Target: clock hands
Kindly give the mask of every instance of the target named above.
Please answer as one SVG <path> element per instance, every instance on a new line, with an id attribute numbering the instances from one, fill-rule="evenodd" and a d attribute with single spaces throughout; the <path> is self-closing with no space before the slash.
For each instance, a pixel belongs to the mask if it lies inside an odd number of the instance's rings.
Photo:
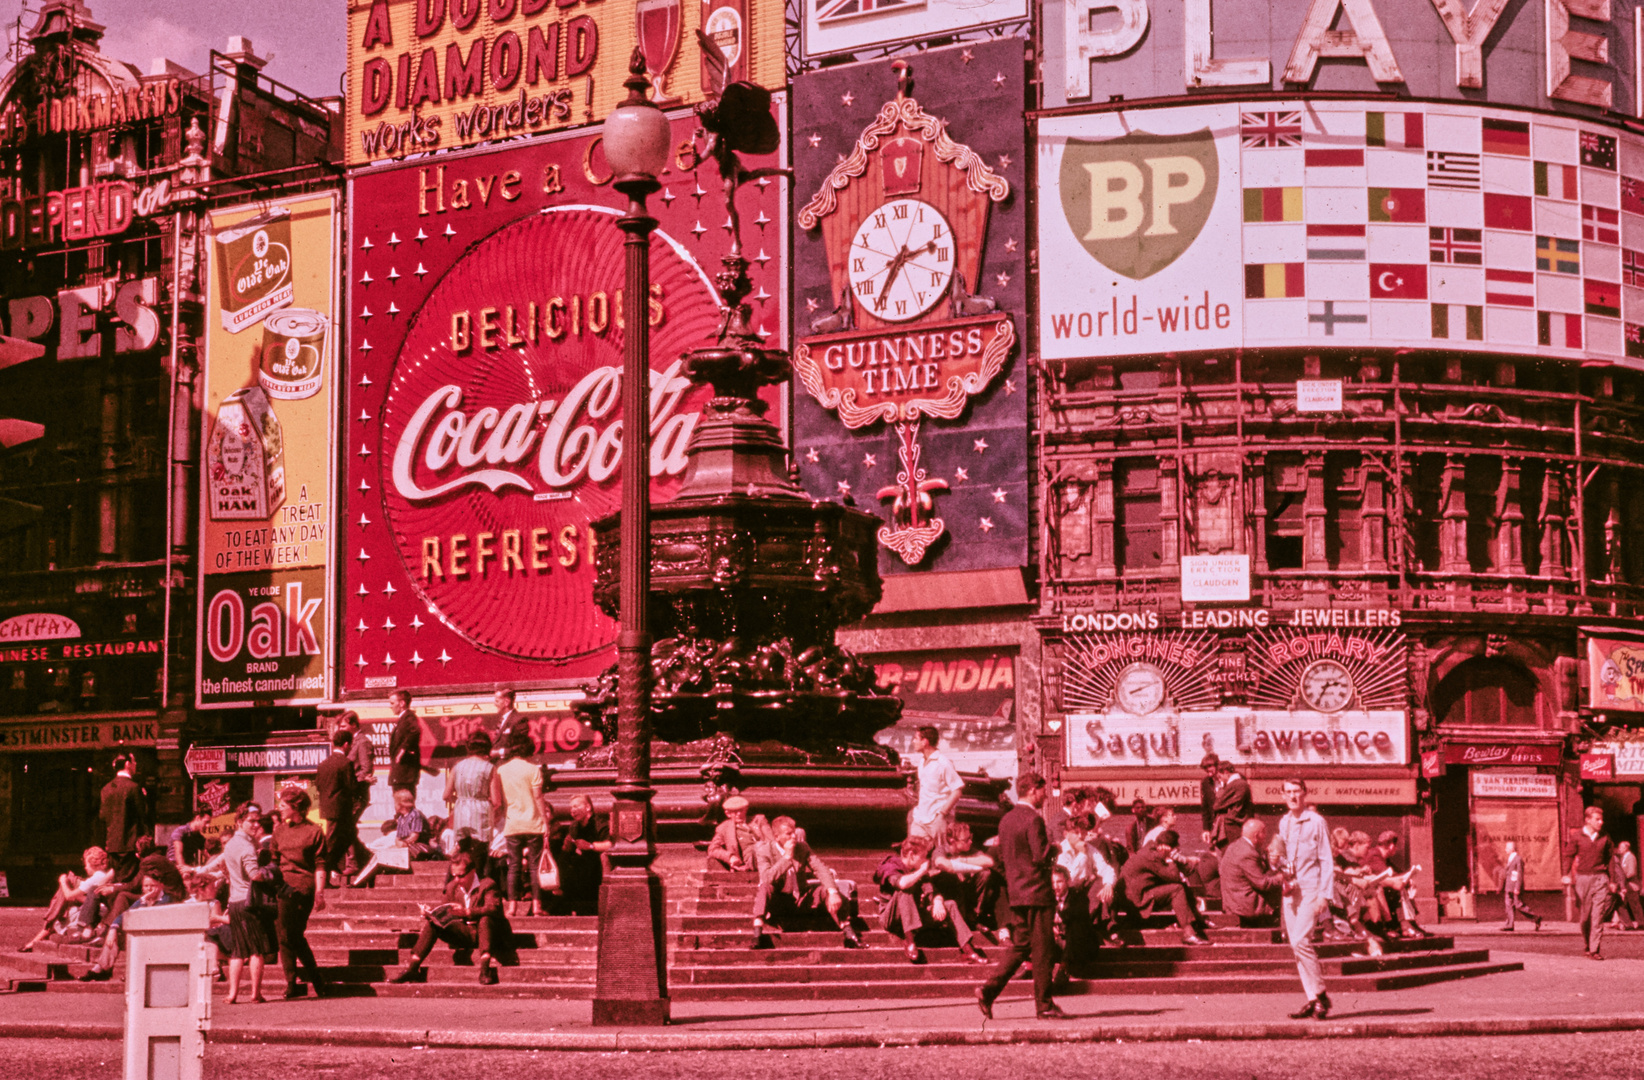
<path id="1" fill-rule="evenodd" d="M 897 276 L 904 268 L 908 262 L 920 255 L 934 253 L 937 246 L 933 239 L 921 247 L 910 249 L 904 245 L 896 256 L 892 260 L 887 270 L 885 281 L 879 290 L 879 295 L 883 296 L 888 293 Z"/>

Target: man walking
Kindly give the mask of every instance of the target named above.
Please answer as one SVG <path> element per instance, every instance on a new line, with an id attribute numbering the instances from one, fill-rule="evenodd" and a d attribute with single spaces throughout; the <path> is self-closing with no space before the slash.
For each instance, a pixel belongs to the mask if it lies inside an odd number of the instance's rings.
<path id="1" fill-rule="evenodd" d="M 338 717 L 338 728 L 348 732 L 352 739 L 348 753 L 357 780 L 353 819 L 356 839 L 348 855 L 346 873 L 354 875 L 370 860 L 371 854 L 358 839 L 358 824 L 369 806 L 370 794 L 375 778 L 374 749 L 369 738 L 362 733 L 358 714 L 349 709 Z"/>
<path id="2" fill-rule="evenodd" d="M 1064 1019 L 1068 1016 L 1051 1000 L 1051 984 L 1055 960 L 1054 921 L 1056 902 L 1051 871 L 1057 852 L 1049 843 L 1045 824 L 1039 812 L 1046 794 L 1045 780 L 1029 773 L 1018 779 L 1018 802 L 1001 820 L 998 835 L 998 852 L 1004 866 L 1009 903 L 1017 923 L 1007 949 L 975 996 L 984 1018 L 991 1019 L 993 1003 L 1023 963 L 1032 960 L 1036 1016 L 1042 1019 Z"/>
<path id="3" fill-rule="evenodd" d="M 318 765 L 314 778 L 321 817 L 328 822 L 321 871 L 329 875 L 328 885 L 332 888 L 343 888 L 347 880 L 343 872 L 346 858 L 358 840 L 356 826 L 355 807 L 359 785 L 349 753 L 353 739 L 345 727 L 339 727 L 332 737 L 332 753 Z"/>
<path id="4" fill-rule="evenodd" d="M 1201 761 L 1201 766 L 1204 776 L 1200 783 L 1202 836 L 1203 842 L 1210 845 L 1213 841 L 1216 816 L 1216 798 L 1219 786 L 1218 779 L 1220 762 L 1218 756 L 1212 753 L 1205 756 Z"/>
<path id="5" fill-rule="evenodd" d="M 106 828 L 105 849 L 109 858 L 112 882 L 135 882 L 138 870 L 137 841 L 151 832 L 147 820 L 147 808 L 142 790 L 135 780 L 135 759 L 128 753 L 118 753 L 113 761 L 117 775 L 101 789 L 100 800 L 101 816 Z"/>
<path id="6" fill-rule="evenodd" d="M 1517 851 L 1515 841 L 1505 841 L 1506 861 L 1504 869 L 1502 890 L 1505 913 L 1505 924 L 1501 929 L 1507 933 L 1515 930 L 1515 913 L 1521 913 L 1534 921 L 1536 931 L 1540 931 L 1543 919 L 1531 911 L 1522 901 L 1524 870 L 1523 858 Z"/>
<path id="7" fill-rule="evenodd" d="M 1292 1019 L 1326 1019 L 1332 1006 L 1323 982 L 1322 968 L 1312 938 L 1317 921 L 1325 911 L 1334 886 L 1334 864 L 1328 828 L 1323 818 L 1309 806 L 1305 781 L 1293 777 L 1282 784 L 1287 813 L 1280 819 L 1278 834 L 1280 855 L 1288 883 L 1283 900 L 1283 918 L 1287 937 L 1297 961 L 1298 972 L 1308 1000 L 1300 1011 L 1290 1014 Z"/>
<path id="8" fill-rule="evenodd" d="M 1584 828 L 1575 835 L 1576 854 L 1571 861 L 1569 873 L 1561 880 L 1567 886 L 1574 880 L 1579 907 L 1579 920 L 1584 942 L 1585 954 L 1595 960 L 1603 960 L 1601 953 L 1604 922 L 1609 917 L 1612 897 L 1609 867 L 1614 851 L 1611 841 L 1603 832 L 1603 809 L 1597 806 L 1588 806 L 1584 815 Z"/>
<path id="9" fill-rule="evenodd" d="M 1640 902 L 1639 877 L 1639 861 L 1629 841 L 1621 841 L 1616 847 L 1616 853 L 1612 862 L 1612 878 L 1615 882 L 1617 891 L 1616 904 L 1619 913 L 1624 916 L 1629 930 L 1638 931 L 1644 923 L 1644 909 Z"/>
<path id="10" fill-rule="evenodd" d="M 917 763 L 918 800 L 910 816 L 909 835 L 928 837 L 941 853 L 947 828 L 953 823 L 954 812 L 963 790 L 963 783 L 956 769 L 948 758 L 937 751 L 940 735 L 935 726 L 921 726 L 915 735 L 914 747 L 921 760 Z"/>

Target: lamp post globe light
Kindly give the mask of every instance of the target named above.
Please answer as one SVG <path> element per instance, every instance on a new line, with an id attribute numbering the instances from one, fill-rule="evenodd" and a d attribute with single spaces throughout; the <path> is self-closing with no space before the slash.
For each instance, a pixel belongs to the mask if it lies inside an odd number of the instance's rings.
<path id="1" fill-rule="evenodd" d="M 648 332 L 649 238 L 658 221 L 647 213 L 646 198 L 657 190 L 670 146 L 670 122 L 649 98 L 644 55 L 636 47 L 625 84 L 630 94 L 603 123 L 603 149 L 614 176 L 613 186 L 630 200 L 618 224 L 627 237 L 623 311 L 624 361 L 621 387 L 623 430 L 618 661 L 618 737 L 614 755 L 617 775 L 611 814 L 611 873 L 603 880 L 599 900 L 599 934 L 592 1018 L 594 1025 L 666 1024 L 669 1018 L 665 963 L 662 884 L 651 868 L 655 853 L 650 777 L 651 733 L 651 645 L 647 608 L 649 588 L 649 336 Z"/>

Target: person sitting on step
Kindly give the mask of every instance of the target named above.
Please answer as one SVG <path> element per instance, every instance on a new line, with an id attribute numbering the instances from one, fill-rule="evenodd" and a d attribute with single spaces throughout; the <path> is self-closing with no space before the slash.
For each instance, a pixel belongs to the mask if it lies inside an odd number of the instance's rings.
<path id="1" fill-rule="evenodd" d="M 1003 879 L 997 873 L 994 857 L 977 848 L 970 825 L 957 821 L 948 828 L 945 837 L 945 852 L 934 854 L 932 861 L 934 874 L 931 880 L 936 891 L 948 904 L 957 906 L 968 925 L 975 929 L 988 925 L 997 929 L 996 911 L 1003 888 Z M 1008 920 L 1008 905 L 1004 910 Z"/>
<path id="2" fill-rule="evenodd" d="M 839 880 L 823 860 L 812 852 L 800 833 L 793 818 L 781 815 L 771 822 L 771 840 L 760 844 L 757 849 L 759 884 L 753 912 L 754 949 L 767 949 L 773 947 L 767 932 L 767 923 L 773 920 L 780 924 L 785 916 L 824 913 L 842 930 L 844 948 L 860 948 L 862 943 L 850 919 L 855 907 L 854 885 Z"/>
<path id="3" fill-rule="evenodd" d="M 1277 927 L 1284 880 L 1283 875 L 1273 870 L 1263 847 L 1266 836 L 1266 825 L 1260 819 L 1252 818 L 1243 823 L 1240 838 L 1228 845 L 1220 860 L 1219 871 L 1223 914 L 1237 919 L 1240 927 Z"/>
<path id="4" fill-rule="evenodd" d="M 707 869 L 711 871 L 728 871 L 739 872 L 756 870 L 755 846 L 759 838 L 748 821 L 749 801 L 741 795 L 731 795 L 721 803 L 726 819 L 717 826 L 707 849 Z"/>
<path id="5" fill-rule="evenodd" d="M 916 933 L 928 923 L 952 923 L 961 953 L 976 963 L 985 964 L 987 959 L 972 944 L 972 932 L 957 905 L 949 903 L 934 887 L 932 877 L 936 872 L 933 859 L 933 839 L 922 835 L 911 835 L 902 841 L 899 851 L 886 856 L 874 876 L 885 899 L 881 910 L 882 928 L 905 941 L 905 953 L 911 963 L 920 964 L 925 960 L 916 940 Z"/>
<path id="6" fill-rule="evenodd" d="M 1338 864 L 1335 877 L 1336 887 L 1336 901 L 1355 937 L 1365 942 L 1368 956 L 1381 956 L 1384 951 L 1384 930 L 1391 919 L 1381 895 L 1381 883 L 1389 874 L 1384 863 L 1379 873 L 1369 866 L 1369 854 L 1372 843 L 1367 833 L 1355 831 L 1348 834 L 1346 851 L 1338 854 Z"/>
<path id="7" fill-rule="evenodd" d="M 462 949 L 474 950 L 479 969 L 479 983 L 494 986 L 499 980 L 493 961 L 495 946 L 501 943 L 506 933 L 500 894 L 493 879 L 479 876 L 474 867 L 485 852 L 485 843 L 470 838 L 458 846 L 451 860 L 451 877 L 445 888 L 443 903 L 435 906 L 419 905 L 423 921 L 408 967 L 390 981 L 396 984 L 410 983 L 422 978 L 422 966 L 437 941 L 445 941 L 454 951 Z"/>
<path id="8" fill-rule="evenodd" d="M 146 872 L 139 875 L 140 891 L 137 899 L 111 919 L 108 930 L 102 940 L 101 951 L 89 970 L 78 977 L 80 982 L 108 981 L 112 976 L 112 971 L 124 944 L 123 919 L 127 911 L 149 908 L 175 903 L 182 899 L 181 895 L 171 895 L 166 889 L 158 875 Z"/>
<path id="9" fill-rule="evenodd" d="M 1178 836 L 1174 831 L 1166 830 L 1155 834 L 1149 845 L 1129 858 L 1121 872 L 1122 886 L 1126 900 L 1138 915 L 1144 914 L 1156 903 L 1168 904 L 1174 913 L 1184 943 L 1190 945 L 1210 944 L 1198 930 L 1197 921 L 1177 859 Z"/>
<path id="10" fill-rule="evenodd" d="M 1402 936 L 1407 939 L 1416 940 L 1433 936 L 1416 922 L 1414 874 L 1420 867 L 1408 867 L 1401 874 L 1395 859 L 1400 840 L 1397 833 L 1387 829 L 1379 834 L 1373 850 L 1394 873 L 1383 885 L 1383 892 L 1389 908 L 1398 918 Z"/>

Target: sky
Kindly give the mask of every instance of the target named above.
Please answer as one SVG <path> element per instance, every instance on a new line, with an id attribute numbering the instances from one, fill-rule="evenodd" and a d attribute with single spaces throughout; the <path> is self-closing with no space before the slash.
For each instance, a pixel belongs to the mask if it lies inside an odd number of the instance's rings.
<path id="1" fill-rule="evenodd" d="M 195 72 L 206 70 L 210 48 L 225 52 L 230 35 L 249 37 L 258 56 L 273 57 L 263 73 L 311 97 L 340 94 L 340 82 L 345 62 L 347 0 L 85 0 L 93 18 L 107 28 L 102 45 L 104 54 L 131 63 L 146 73 L 153 57 L 165 57 Z M 0 12 L 8 23 L 18 18 L 21 0 L 0 0 Z M 42 0 L 30 0 L 30 8 L 37 11 Z"/>

